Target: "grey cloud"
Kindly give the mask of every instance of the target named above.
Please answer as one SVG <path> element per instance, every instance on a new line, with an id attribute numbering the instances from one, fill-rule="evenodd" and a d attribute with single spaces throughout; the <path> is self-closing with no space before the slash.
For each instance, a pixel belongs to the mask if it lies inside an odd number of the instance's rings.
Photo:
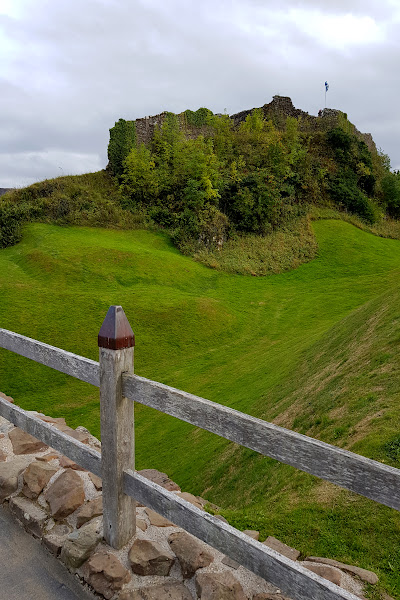
<path id="1" fill-rule="evenodd" d="M 231 1 L 224 0 L 220 3 L 147 0 L 127 2 L 120 0 L 57 1 L 52 3 L 37 0 L 26 2 L 21 20 L 0 16 L 0 26 L 4 47 L 11 50 L 0 68 L 0 187 L 6 187 L 11 178 L 18 186 L 32 174 L 32 178 L 55 176 L 59 166 L 54 155 L 45 153 L 50 149 L 66 153 L 69 171 L 80 170 L 82 166 L 81 156 L 98 157 L 90 163 L 105 167 L 109 128 L 120 118 L 132 119 L 166 110 L 179 111 L 207 106 L 216 112 L 234 112 L 269 102 L 275 93 L 291 96 L 296 106 L 315 114 L 324 102 L 324 80 L 329 79 L 328 105 L 344 110 L 361 130 L 368 130 L 379 137 L 379 145 L 391 153 L 393 163 L 400 163 L 400 153 L 393 142 L 393 132 L 397 131 L 397 104 L 398 24 L 388 27 L 386 43 L 341 49 L 327 48 L 293 22 L 285 21 L 281 2 Z M 284 7 L 316 8 L 330 13 L 339 11 L 375 15 L 373 4 L 353 0 L 321 3 L 288 1 Z M 391 4 L 379 3 L 381 17 L 385 19 Z M 38 161 L 33 164 L 32 153 L 36 153 Z"/>
<path id="2" fill-rule="evenodd" d="M 381 18 L 385 16 L 390 15 L 392 10 L 396 7 L 395 0 L 392 1 L 388 0 L 377 3 L 376 0 L 285 0 L 285 10 L 291 7 L 304 10 L 317 10 L 325 13 L 336 14 L 353 14 L 359 16 L 367 15 Z M 282 0 L 270 0 L 267 2 L 264 0 L 250 0 L 249 4 L 268 9 L 272 7 L 282 8 Z"/>

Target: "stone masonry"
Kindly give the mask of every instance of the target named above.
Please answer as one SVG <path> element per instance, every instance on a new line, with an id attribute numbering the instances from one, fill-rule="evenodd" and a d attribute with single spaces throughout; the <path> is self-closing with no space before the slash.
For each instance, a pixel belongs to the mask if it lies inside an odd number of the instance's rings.
<path id="1" fill-rule="evenodd" d="M 283 127 L 287 117 L 293 117 L 299 120 L 299 129 L 302 131 L 326 131 L 335 127 L 338 125 L 339 115 L 344 115 L 340 110 L 327 108 L 322 110 L 321 116 L 317 116 L 309 115 L 309 113 L 295 107 L 290 97 L 275 95 L 270 103 L 267 103 L 260 107 L 265 117 L 271 119 L 277 127 Z M 161 127 L 167 115 L 167 112 L 163 112 L 157 115 L 149 116 L 135 120 L 135 127 L 137 143 L 139 144 L 143 143 L 148 144 L 153 137 L 156 128 Z M 364 141 L 370 150 L 376 150 L 375 144 L 370 133 L 362 133 L 353 125 L 353 132 L 360 140 Z M 229 116 L 236 127 L 255 109 L 251 108 Z M 205 127 L 196 128 L 185 125 L 185 132 L 188 137 L 196 137 L 207 132 Z"/>
<path id="2" fill-rule="evenodd" d="M 12 514 L 29 533 L 37 538 L 74 573 L 100 596 L 110 600 L 252 600 L 284 600 L 280 590 L 162 517 L 148 508 L 137 505 L 137 534 L 120 550 L 115 550 L 104 543 L 103 536 L 101 479 L 83 469 L 57 452 L 33 439 L 26 438 L 26 434 L 0 416 L 0 503 L 8 503 Z M 377 584 L 377 576 L 369 571 L 320 557 L 311 557 L 301 563 L 307 568 L 363 598 L 363 583 Z M 145 469 L 141 474 L 204 510 L 208 506 L 218 513 L 220 509 L 200 497 L 181 492 L 180 487 L 165 474 L 152 469 Z M 65 421 L 34 413 L 45 421 L 82 440 L 91 447 L 99 451 L 101 443 L 82 427 L 68 431 Z M 263 543 L 293 560 L 301 558 L 300 552 L 270 536 Z M 259 531 L 247 531 L 248 535 L 258 541 Z"/>

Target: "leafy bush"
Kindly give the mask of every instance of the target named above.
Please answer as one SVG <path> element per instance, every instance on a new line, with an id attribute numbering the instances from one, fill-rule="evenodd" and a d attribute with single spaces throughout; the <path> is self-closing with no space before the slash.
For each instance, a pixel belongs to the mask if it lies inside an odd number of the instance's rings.
<path id="1" fill-rule="evenodd" d="M 159 191 L 159 186 L 158 175 L 155 169 L 155 163 L 152 158 L 151 151 L 141 144 L 139 148 L 132 148 L 124 161 L 124 170 L 120 180 L 122 180 L 121 191 L 132 199 L 134 203 L 145 204 L 150 204 L 153 198 L 157 198 Z"/>
<path id="2" fill-rule="evenodd" d="M 337 205 L 359 216 L 369 224 L 373 224 L 377 219 L 377 209 L 373 202 L 357 187 L 356 176 L 351 171 L 341 171 L 338 175 L 332 178 L 330 186 L 330 192 L 332 197 Z"/>
<path id="3" fill-rule="evenodd" d="M 186 119 L 187 125 L 194 127 L 201 127 L 210 124 L 210 119 L 213 115 L 212 111 L 206 108 L 202 107 L 195 111 L 187 110 L 183 113 Z"/>
<path id="4" fill-rule="evenodd" d="M 347 133 L 341 128 L 337 127 L 327 132 L 327 140 L 330 145 L 334 149 L 337 160 L 345 164 L 347 160 L 352 147 L 352 142 L 353 140 L 351 135 Z"/>
<path id="5" fill-rule="evenodd" d="M 20 205 L 16 205 L 6 202 L 0 202 L 0 248 L 3 248 L 14 245 L 20 241 L 22 225 L 27 218 L 28 210 L 24 204 Z"/>
<path id="6" fill-rule="evenodd" d="M 387 212 L 391 217 L 396 218 L 400 218 L 400 173 L 398 172 L 392 173 L 388 172 L 383 178 L 381 183 L 383 194 L 383 200 L 386 207 Z"/>
<path id="7" fill-rule="evenodd" d="M 338 207 L 360 216 L 365 222 L 372 223 L 377 220 L 377 209 L 371 198 L 375 193 L 376 171 L 369 148 L 353 134 L 353 126 L 346 121 L 346 131 L 339 126 L 327 132 L 305 133 L 299 129 L 299 121 L 292 116 L 280 121 L 278 127 L 270 120 L 265 118 L 262 109 L 253 109 L 236 128 L 228 116 L 215 115 L 203 108 L 195 112 L 187 111 L 181 115 L 166 113 L 162 126 L 156 129 L 149 147 L 133 145 L 123 162 L 123 172 L 120 179 L 125 206 L 133 210 L 144 210 L 158 224 L 171 230 L 176 244 L 182 248 L 197 248 L 199 244 L 207 245 L 209 240 L 223 240 L 236 231 L 261 235 L 267 235 L 305 214 L 307 204 L 326 198 L 328 193 Z M 187 133 L 186 125 L 193 127 L 207 127 L 202 134 L 193 139 L 193 132 Z M 216 235 L 210 234 L 215 228 L 219 231 Z"/>
<path id="8" fill-rule="evenodd" d="M 392 440 L 386 443 L 384 447 L 385 452 L 388 457 L 395 462 L 400 463 L 400 435 Z"/>
<path id="9" fill-rule="evenodd" d="M 134 147 L 136 139 L 135 124 L 133 121 L 126 121 L 123 119 L 119 119 L 119 121 L 115 123 L 114 127 L 110 129 L 110 139 L 108 147 L 108 156 L 110 168 L 113 174 L 120 178 L 124 170 L 124 162 L 130 151 Z"/>

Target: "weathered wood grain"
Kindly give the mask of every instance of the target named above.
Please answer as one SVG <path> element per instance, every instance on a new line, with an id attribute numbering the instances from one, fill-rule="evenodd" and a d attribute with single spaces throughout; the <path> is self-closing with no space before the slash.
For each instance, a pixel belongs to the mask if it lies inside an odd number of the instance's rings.
<path id="1" fill-rule="evenodd" d="M 1 328 L 0 329 L 0 347 L 7 349 L 25 357 L 86 382 L 99 387 L 99 363 L 89 359 L 58 348 Z"/>
<path id="2" fill-rule="evenodd" d="M 100 403 L 102 454 L 102 471 L 103 513 L 104 539 L 113 548 L 119 549 L 125 545 L 135 533 L 136 523 L 136 503 L 132 498 L 123 493 L 123 473 L 126 468 L 134 469 L 134 403 L 122 395 L 122 375 L 124 371 L 133 372 L 133 347 L 116 350 L 100 347 Z"/>
<path id="3" fill-rule="evenodd" d="M 348 489 L 400 511 L 400 470 L 309 437 L 297 433 L 245 414 L 227 407 L 150 380 L 134 375 L 123 375 L 123 393 L 130 399 L 151 407 L 226 438 L 243 446 Z"/>
<path id="4" fill-rule="evenodd" d="M 77 463 L 89 471 L 101 477 L 101 454 L 95 450 L 62 432 L 39 418 L 10 403 L 6 400 L 0 398 L 0 415 L 18 427 L 37 438 Z"/>
<path id="5" fill-rule="evenodd" d="M 395 509 L 400 511 L 400 470 L 261 420 L 193 395 L 138 376 L 123 374 L 123 396 L 154 408 L 268 456 L 367 497 Z M 99 387 L 99 363 L 0 328 L 0 346 L 42 363 Z"/>
<path id="6" fill-rule="evenodd" d="M 175 494 L 150 481 L 136 472 L 126 471 L 124 475 L 124 485 L 125 493 L 133 496 L 140 502 L 154 510 L 172 522 L 223 553 L 255 573 L 278 587 L 293 600 L 357 600 L 356 596 L 309 571 L 297 563 L 281 555 L 213 516 L 199 509 Z"/>

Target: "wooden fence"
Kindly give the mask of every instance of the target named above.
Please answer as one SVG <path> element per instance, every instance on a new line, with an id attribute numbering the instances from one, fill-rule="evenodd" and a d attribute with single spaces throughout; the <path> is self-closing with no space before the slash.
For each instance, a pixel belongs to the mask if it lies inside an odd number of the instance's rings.
<path id="1" fill-rule="evenodd" d="M 286 429 L 193 395 L 133 374 L 134 335 L 121 306 L 111 306 L 99 332 L 99 363 L 4 329 L 0 329 L 0 347 L 4 348 L 100 388 L 101 454 L 5 400 L 0 399 L 0 415 L 102 478 L 103 488 L 104 539 L 114 548 L 121 548 L 135 533 L 135 500 L 147 506 L 276 586 L 294 600 L 357 600 L 355 596 L 271 549 L 145 478 L 134 470 L 134 402 L 151 407 L 270 457 L 400 511 L 400 470 Z"/>

